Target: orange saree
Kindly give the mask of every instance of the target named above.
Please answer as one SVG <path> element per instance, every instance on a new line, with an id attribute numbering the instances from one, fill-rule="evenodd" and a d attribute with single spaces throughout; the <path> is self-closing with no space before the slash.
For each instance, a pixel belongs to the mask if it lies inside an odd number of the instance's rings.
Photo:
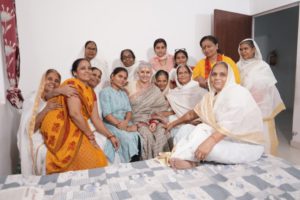
<path id="1" fill-rule="evenodd" d="M 68 113 L 67 98 L 61 95 L 50 100 L 55 101 L 61 104 L 62 108 L 48 112 L 41 125 L 41 132 L 44 137 L 44 141 L 48 149 L 46 157 L 46 170 L 47 174 L 76 170 L 90 169 L 92 168 L 103 167 L 107 165 L 107 160 L 102 150 L 96 148 L 91 144 L 86 136 L 72 121 Z M 86 122 L 90 117 L 93 109 L 95 98 L 94 91 L 76 78 L 72 78 L 65 81 L 62 86 L 67 84 L 72 85 L 77 89 L 82 105 L 81 112 Z"/>

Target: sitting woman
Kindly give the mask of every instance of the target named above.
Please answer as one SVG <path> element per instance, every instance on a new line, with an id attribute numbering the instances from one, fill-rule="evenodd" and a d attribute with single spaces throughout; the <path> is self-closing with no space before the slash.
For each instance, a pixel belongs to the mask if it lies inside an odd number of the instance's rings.
<path id="1" fill-rule="evenodd" d="M 68 85 L 60 88 L 61 76 L 57 71 L 53 69 L 48 69 L 42 78 L 38 91 L 32 92 L 30 96 L 25 99 L 23 106 L 22 114 L 20 124 L 17 136 L 18 138 L 18 148 L 20 153 L 21 165 L 21 173 L 24 175 L 29 175 L 33 174 L 38 175 L 46 174 L 44 161 L 45 159 L 47 150 L 44 144 L 43 138 L 39 131 L 40 126 L 43 119 L 48 112 L 62 107 L 60 104 L 51 101 L 47 102 L 47 100 L 55 96 L 62 95 L 67 96 L 75 96 L 78 94 L 75 89 Z"/>
<path id="2" fill-rule="evenodd" d="M 241 86 L 235 83 L 233 72 L 226 62 L 217 62 L 212 69 L 209 78 L 208 84 L 210 92 L 206 94 L 200 102 L 195 108 L 177 120 L 168 124 L 168 130 L 175 126 L 195 119 L 199 117 L 203 123 L 199 124 L 191 131 L 184 126 L 178 131 L 184 132 L 183 136 L 175 146 L 169 162 L 172 167 L 179 169 L 185 169 L 194 167 L 200 161 L 211 161 L 230 164 L 239 163 L 244 163 L 254 161 L 260 158 L 264 151 L 264 142 L 262 130 L 263 124 L 260 111 L 255 101 L 248 90 Z"/>
<path id="3" fill-rule="evenodd" d="M 262 56 L 258 47 L 254 40 L 250 39 L 244 39 L 239 45 L 239 49 L 240 59 L 237 64 L 239 68 L 241 76 L 241 84 L 249 90 L 261 110 L 263 116 L 265 140 L 266 140 L 265 151 L 266 153 L 270 153 L 274 155 L 277 153 L 278 141 L 277 135 L 276 133 L 275 118 L 281 111 L 285 109 L 284 104 L 276 87 L 277 81 L 270 67 L 267 63 L 262 60 Z"/>
<path id="4" fill-rule="evenodd" d="M 127 95 L 125 91 L 123 90 L 126 83 L 128 74 L 126 69 L 122 67 L 118 67 L 114 69 L 111 75 L 111 85 L 103 89 L 100 93 L 100 101 L 102 113 L 105 125 L 121 142 L 120 149 L 116 152 L 119 157 L 121 162 L 125 162 L 136 161 L 139 159 L 139 134 L 137 131 L 137 127 L 131 123 L 132 112 L 129 100 Z M 104 150 L 106 155 L 112 163 L 115 161 L 115 154 L 114 147 L 110 143 L 106 143 Z"/>
<path id="5" fill-rule="evenodd" d="M 88 85 L 91 75 L 91 67 L 89 61 L 85 59 L 77 59 L 72 66 L 72 73 L 75 78 L 68 79 L 61 85 L 72 85 L 78 91 L 78 96 L 72 96 L 67 98 L 61 95 L 50 100 L 61 105 L 62 107 L 48 112 L 42 122 L 40 130 L 44 137 L 44 141 L 47 147 L 46 164 L 46 168 L 47 174 L 76 170 L 90 169 L 92 168 L 103 167 L 107 165 L 107 160 L 104 154 L 95 141 L 95 137 L 88 124 L 88 119 L 91 119 L 97 131 L 105 135 L 110 141 L 117 151 L 119 144 L 117 138 L 106 129 L 98 114 L 97 101 L 96 96 L 92 88 Z"/>
<path id="6" fill-rule="evenodd" d="M 169 76 L 168 72 L 167 72 L 163 70 L 158 70 L 155 74 L 153 78 L 154 78 L 154 82 L 155 84 L 160 90 L 165 97 L 166 95 L 169 91 Z"/>
<path id="7" fill-rule="evenodd" d="M 133 120 L 137 127 L 142 139 L 143 146 L 141 155 L 143 160 L 149 159 L 153 158 L 157 156 L 159 152 L 165 151 L 169 151 L 168 139 L 162 124 L 159 120 L 152 119 L 151 114 L 158 112 L 167 111 L 168 105 L 166 100 L 159 89 L 155 85 L 151 83 L 152 72 L 152 68 L 151 63 L 141 62 L 137 69 L 138 80 L 135 82 L 129 83 L 128 89 L 129 91 L 129 97 L 133 112 Z"/>

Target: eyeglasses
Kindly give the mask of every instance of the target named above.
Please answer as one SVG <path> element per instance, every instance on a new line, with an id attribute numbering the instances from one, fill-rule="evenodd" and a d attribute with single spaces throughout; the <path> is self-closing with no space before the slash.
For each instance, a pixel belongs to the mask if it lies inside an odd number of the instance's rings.
<path id="1" fill-rule="evenodd" d="M 175 49 L 175 53 L 178 51 L 186 51 L 186 49 L 184 48 L 178 48 L 180 49 Z"/>

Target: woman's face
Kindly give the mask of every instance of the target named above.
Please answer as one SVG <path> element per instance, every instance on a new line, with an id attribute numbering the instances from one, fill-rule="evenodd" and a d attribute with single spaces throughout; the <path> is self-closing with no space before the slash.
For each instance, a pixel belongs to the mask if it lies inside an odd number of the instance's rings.
<path id="1" fill-rule="evenodd" d="M 162 75 L 158 76 L 155 82 L 156 86 L 162 91 L 164 91 L 168 84 L 168 80 L 166 76 L 165 75 Z"/>
<path id="2" fill-rule="evenodd" d="M 133 56 L 130 51 L 124 51 L 122 55 L 122 59 L 121 57 L 122 63 L 123 63 L 125 67 L 129 67 L 133 65 L 135 61 L 135 58 L 134 60 Z"/>
<path id="3" fill-rule="evenodd" d="M 165 47 L 164 43 L 160 42 L 161 43 L 157 43 L 154 49 L 155 53 L 158 57 L 164 57 L 162 56 L 166 55 L 166 50 L 167 52 L 166 45 Z"/>
<path id="4" fill-rule="evenodd" d="M 85 47 L 85 58 L 89 60 L 91 60 L 96 56 L 97 52 L 97 48 L 95 43 L 91 42 Z"/>
<path id="5" fill-rule="evenodd" d="M 140 81 L 144 83 L 146 83 L 150 82 L 150 81 L 152 74 L 152 70 L 148 67 L 141 67 L 138 72 L 138 76 Z"/>
<path id="6" fill-rule="evenodd" d="M 242 43 L 240 46 L 239 50 L 240 50 L 241 57 L 245 60 L 247 60 L 253 58 L 254 58 L 255 54 L 255 47 L 250 47 L 249 44 L 245 43 Z"/>
<path id="7" fill-rule="evenodd" d="M 188 83 L 188 81 L 189 83 L 191 79 L 191 75 L 192 75 L 190 71 L 185 67 L 180 67 L 177 72 L 178 82 L 182 85 L 184 85 Z"/>
<path id="8" fill-rule="evenodd" d="M 51 91 L 56 88 L 58 88 L 60 84 L 60 80 L 59 75 L 55 72 L 50 72 L 46 77 L 45 81 L 44 92 L 46 92 L 46 93 Z"/>
<path id="9" fill-rule="evenodd" d="M 75 77 L 83 82 L 88 83 L 91 77 L 92 73 L 91 66 L 89 62 L 85 60 L 82 60 L 79 64 L 76 71 L 75 70 L 74 75 Z"/>
<path id="10" fill-rule="evenodd" d="M 185 53 L 180 52 L 176 55 L 175 59 L 175 63 L 178 65 L 187 65 L 187 57 L 183 54 Z"/>
<path id="11" fill-rule="evenodd" d="M 90 87 L 94 88 L 100 83 L 102 74 L 99 70 L 95 69 L 92 71 L 92 72 L 89 82 Z"/>
<path id="12" fill-rule="evenodd" d="M 112 86 L 117 88 L 120 89 L 124 88 L 125 84 L 126 86 L 127 80 L 127 76 L 128 76 L 126 72 L 125 71 L 121 71 L 119 72 L 111 77 L 111 82 Z"/>
<path id="13" fill-rule="evenodd" d="M 215 89 L 217 93 L 221 91 L 223 88 L 225 84 L 227 79 L 228 71 L 226 67 L 222 64 L 219 64 L 215 66 L 212 71 L 210 77 L 211 84 Z"/>
<path id="14" fill-rule="evenodd" d="M 204 40 L 201 45 L 202 50 L 205 56 L 209 58 L 215 56 L 217 53 L 218 48 L 218 44 L 214 44 L 212 41 L 208 40 Z"/>

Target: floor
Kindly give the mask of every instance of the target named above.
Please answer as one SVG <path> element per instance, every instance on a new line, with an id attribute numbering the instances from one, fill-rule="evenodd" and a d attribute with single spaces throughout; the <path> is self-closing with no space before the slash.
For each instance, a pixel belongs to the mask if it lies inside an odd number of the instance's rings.
<path id="1" fill-rule="evenodd" d="M 296 165 L 300 166 L 300 149 L 295 148 L 290 146 L 289 142 L 292 138 L 292 118 L 293 114 L 292 111 L 286 110 L 278 115 L 276 118 L 277 132 L 279 140 L 278 156 L 287 160 Z"/>

